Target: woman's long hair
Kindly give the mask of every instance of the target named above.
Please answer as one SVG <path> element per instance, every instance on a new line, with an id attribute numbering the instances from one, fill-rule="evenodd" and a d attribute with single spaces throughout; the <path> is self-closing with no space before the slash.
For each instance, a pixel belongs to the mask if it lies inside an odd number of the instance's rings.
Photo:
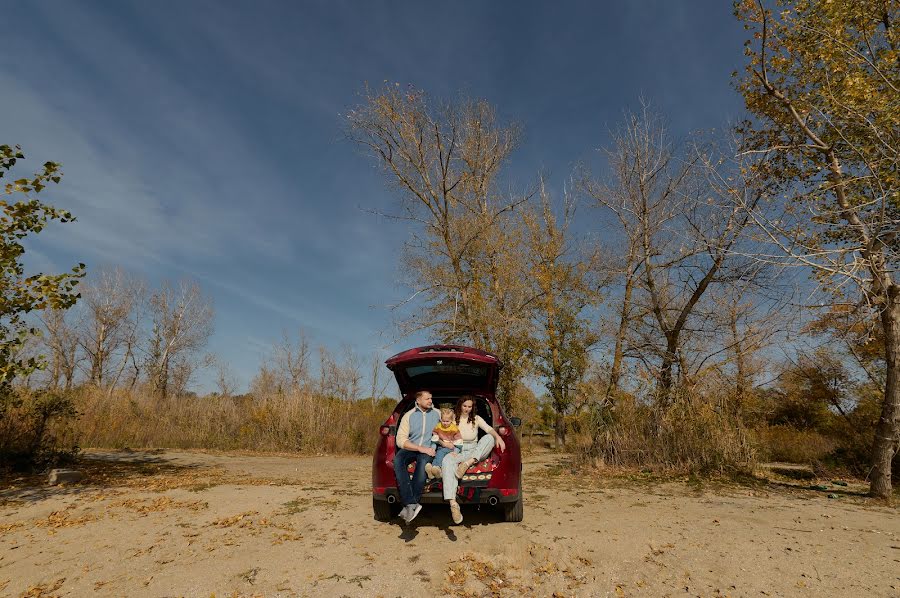
<path id="1" fill-rule="evenodd" d="M 472 401 L 472 409 L 468 416 L 468 423 L 473 424 L 475 423 L 475 418 L 477 414 L 477 401 L 475 397 L 471 395 L 463 395 L 458 400 L 454 409 L 457 423 L 461 423 L 462 411 L 462 404 L 467 401 Z"/>

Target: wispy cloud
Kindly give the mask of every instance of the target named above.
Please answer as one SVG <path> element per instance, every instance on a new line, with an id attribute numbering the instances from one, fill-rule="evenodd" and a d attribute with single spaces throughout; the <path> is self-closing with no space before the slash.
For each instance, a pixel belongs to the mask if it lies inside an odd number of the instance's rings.
<path id="1" fill-rule="evenodd" d="M 49 159 L 63 163 L 64 183 L 45 192 L 50 202 L 72 209 L 79 222 L 47 229 L 28 247 L 33 264 L 67 270 L 73 263 L 118 264 L 154 280 L 187 276 L 199 279 L 215 298 L 220 317 L 214 352 L 240 356 L 232 347 L 245 347 L 247 338 L 277 338 L 285 324 L 313 330 L 322 344 L 353 343 L 363 352 L 379 343 L 375 332 L 390 329 L 390 313 L 383 307 L 406 295 L 397 283 L 397 253 L 408 233 L 404 225 L 374 217 L 359 207 L 390 211 L 394 199 L 374 167 L 341 138 L 342 116 L 366 81 L 378 86 L 384 78 L 420 86 L 441 98 L 463 92 L 497 103 L 501 117 L 523 121 L 528 135 L 510 170 L 511 186 L 521 189 L 544 166 L 554 177 L 566 177 L 572 161 L 598 147 L 606 128 L 641 91 L 681 107 L 678 123 L 698 121 L 727 104 L 727 93 L 706 85 L 708 72 L 731 70 L 707 44 L 724 26 L 706 16 L 715 10 L 730 18 L 722 2 L 657 2 L 566 6 L 526 3 L 516 12 L 496 3 L 452 3 L 440 6 L 351 2 L 265 3 L 265 10 L 249 10 L 242 4 L 205 0 L 184 3 L 108 2 L 85 0 L 75 3 L 20 2 L 4 8 L 4 42 L 11 50 L 0 55 L 1 143 L 21 143 L 33 166 Z"/>

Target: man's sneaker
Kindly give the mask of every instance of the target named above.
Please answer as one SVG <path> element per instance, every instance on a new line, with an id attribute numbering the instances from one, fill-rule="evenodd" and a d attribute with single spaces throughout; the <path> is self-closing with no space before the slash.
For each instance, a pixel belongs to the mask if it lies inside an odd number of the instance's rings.
<path id="1" fill-rule="evenodd" d="M 412 506 L 413 505 L 405 505 L 401 510 L 399 514 L 399 517 L 403 519 L 406 522 L 408 522 L 408 518 L 410 510 Z"/>
<path id="2" fill-rule="evenodd" d="M 462 523 L 463 518 L 459 504 L 455 502 L 451 502 L 450 505 L 451 514 L 454 524 L 458 525 Z"/>
<path id="3" fill-rule="evenodd" d="M 434 473 L 433 470 L 434 470 L 434 466 L 430 463 L 426 463 L 425 466 L 426 478 L 431 479 L 437 477 Z"/>
<path id="4" fill-rule="evenodd" d="M 405 518 L 407 524 L 411 523 L 419 513 L 423 507 L 419 504 L 409 505 L 410 510 L 407 518 Z"/>

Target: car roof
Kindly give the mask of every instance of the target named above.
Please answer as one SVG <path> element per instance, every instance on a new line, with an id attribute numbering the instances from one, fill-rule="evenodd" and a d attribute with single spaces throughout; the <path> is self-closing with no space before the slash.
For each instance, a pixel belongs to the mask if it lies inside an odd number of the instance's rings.
<path id="1" fill-rule="evenodd" d="M 491 395 L 495 394 L 502 364 L 496 356 L 486 351 L 460 345 L 442 344 L 419 347 L 401 352 L 386 360 L 386 365 L 394 374 L 401 392 L 405 397 L 419 390 L 427 390 L 437 394 L 443 393 L 450 394 L 454 393 Z"/>
<path id="2" fill-rule="evenodd" d="M 390 368 L 396 364 L 434 356 L 463 358 L 467 360 L 497 365 L 502 368 L 502 363 L 496 355 L 477 348 L 452 344 L 435 344 L 409 349 L 399 353 L 387 359 L 385 363 Z"/>

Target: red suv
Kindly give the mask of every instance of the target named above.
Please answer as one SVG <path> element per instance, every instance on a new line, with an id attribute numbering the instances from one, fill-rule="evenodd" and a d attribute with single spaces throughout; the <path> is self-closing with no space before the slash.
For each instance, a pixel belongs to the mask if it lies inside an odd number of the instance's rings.
<path id="1" fill-rule="evenodd" d="M 391 415 L 382 426 L 373 461 L 373 511 L 376 520 L 387 521 L 399 513 L 400 504 L 393 464 L 397 426 L 404 413 L 413 408 L 415 393 L 420 390 L 431 391 L 434 406 L 454 405 L 460 396 L 468 394 L 476 398 L 477 413 L 504 438 L 506 449 L 502 454 L 496 446 L 489 457 L 471 467 L 460 482 L 456 500 L 461 504 L 484 504 L 501 507 L 505 521 L 518 522 L 523 518 L 521 479 L 522 466 L 520 447 L 514 428 L 520 425 L 518 418 L 507 418 L 495 397 L 498 377 L 502 364 L 496 356 L 481 350 L 457 345 L 434 345 L 407 350 L 386 360 L 387 367 L 395 374 L 402 396 Z M 427 481 L 420 503 L 427 504 L 444 503 L 441 479 Z"/>

